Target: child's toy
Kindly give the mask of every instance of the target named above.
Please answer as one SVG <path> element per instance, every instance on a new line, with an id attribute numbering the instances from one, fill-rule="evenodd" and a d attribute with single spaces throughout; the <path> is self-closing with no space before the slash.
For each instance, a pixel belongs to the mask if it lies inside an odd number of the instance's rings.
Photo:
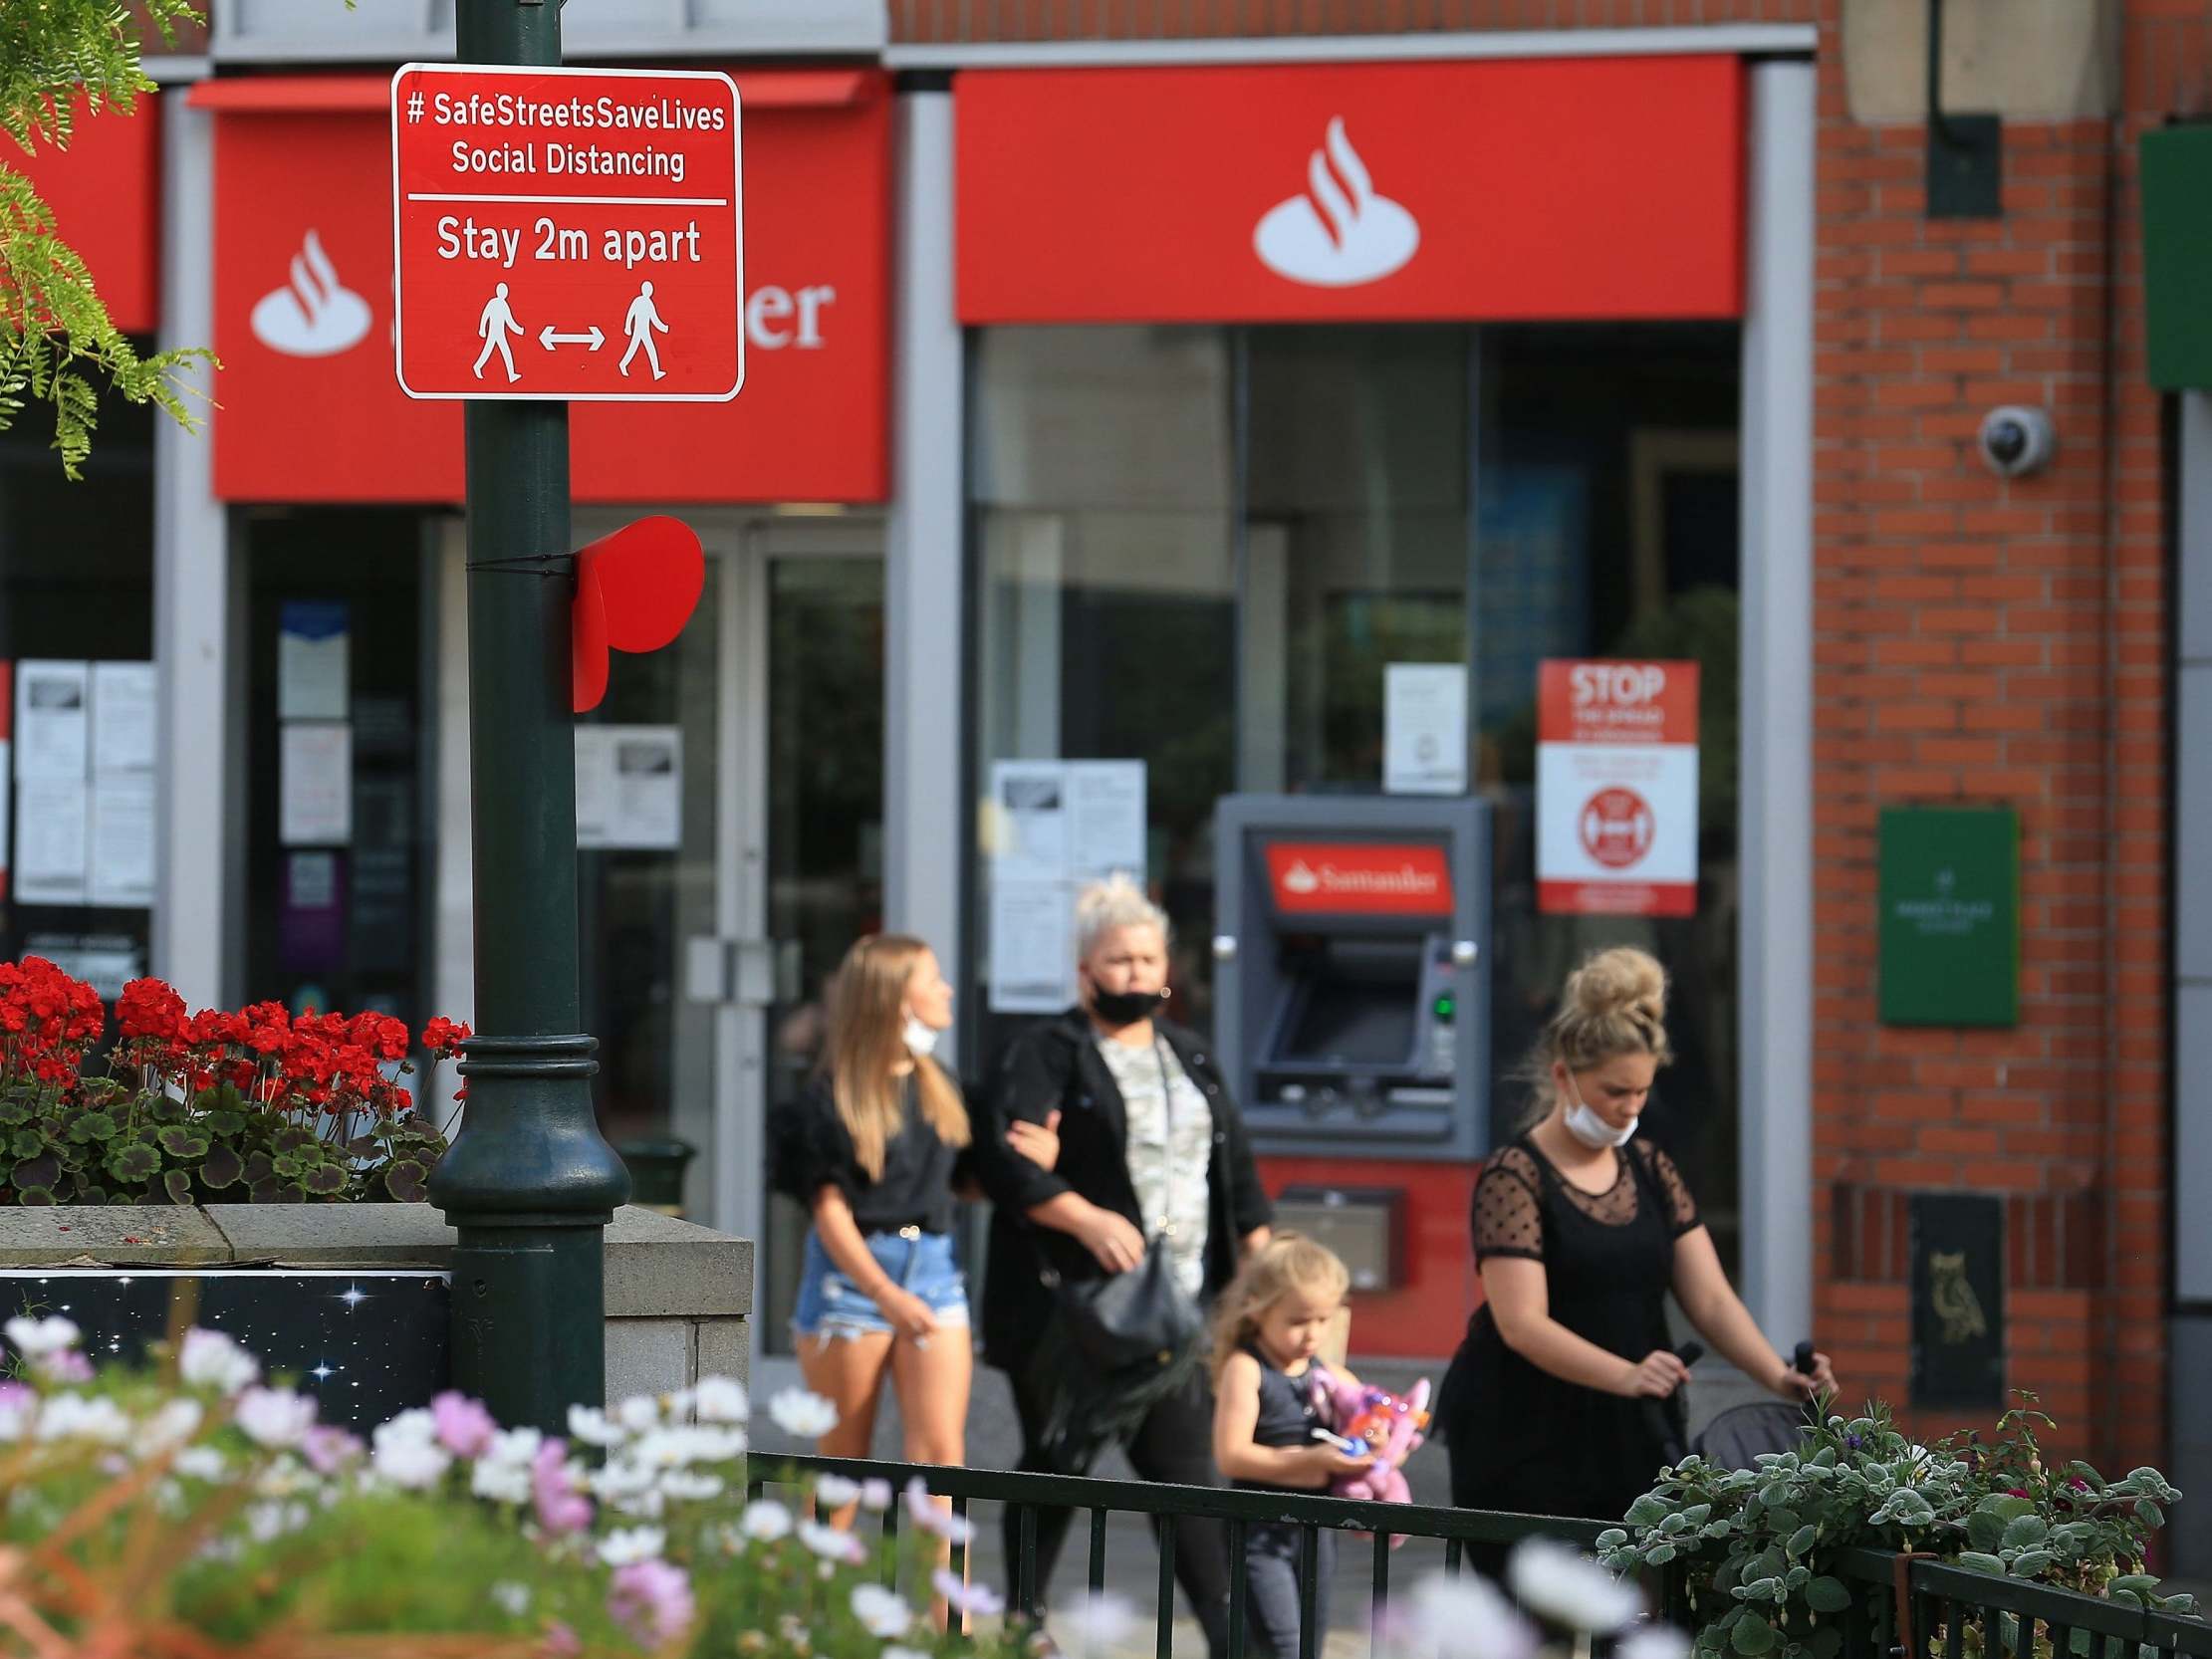
<path id="1" fill-rule="evenodd" d="M 1410 1501 L 1409 1488 L 1399 1465 L 1422 1443 L 1422 1432 L 1429 1420 L 1430 1383 L 1422 1377 L 1406 1397 L 1397 1397 L 1380 1388 L 1347 1382 L 1317 1363 L 1310 1367 L 1312 1397 L 1317 1413 L 1330 1427 L 1313 1432 L 1352 1457 L 1374 1457 L 1373 1466 L 1361 1474 L 1340 1478 L 1331 1486 L 1334 1495 L 1348 1498 L 1401 1503 Z"/>

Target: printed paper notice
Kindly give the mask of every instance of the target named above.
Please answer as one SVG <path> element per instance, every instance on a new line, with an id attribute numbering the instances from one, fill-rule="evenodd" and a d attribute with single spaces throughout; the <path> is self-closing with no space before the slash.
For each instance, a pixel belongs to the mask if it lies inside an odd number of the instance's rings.
<path id="1" fill-rule="evenodd" d="M 84 661 L 24 660 L 17 665 L 16 740 L 16 779 L 67 780 L 82 784 L 87 772 L 91 665 Z"/>
<path id="2" fill-rule="evenodd" d="M 93 785 L 90 866 L 90 903 L 103 906 L 151 906 L 154 886 L 154 778 L 149 774 L 120 774 L 97 779 Z"/>
<path id="3" fill-rule="evenodd" d="M 141 662 L 103 662 L 92 665 L 92 748 L 94 774 L 152 773 L 155 762 L 155 680 L 153 664 Z"/>
<path id="4" fill-rule="evenodd" d="M 992 768 L 983 838 L 990 854 L 988 1001 L 992 1012 L 1013 1013 L 1058 1011 L 1075 1000 L 1073 909 L 1082 884 L 1118 872 L 1142 882 L 1146 865 L 1146 769 L 1139 761 L 1003 761 Z"/>
<path id="5" fill-rule="evenodd" d="M 1046 1013 L 1062 1011 L 1076 1000 L 1072 894 L 1066 882 L 997 882 L 991 891 L 989 1005 L 995 1013 Z"/>
<path id="6" fill-rule="evenodd" d="M 281 605 L 278 662 L 278 712 L 280 720 L 343 721 L 349 719 L 350 629 L 348 605 L 342 601 L 287 600 Z"/>
<path id="7" fill-rule="evenodd" d="M 578 843 L 583 848 L 676 850 L 681 844 L 681 732 L 674 726 L 600 725 L 579 727 L 576 733 Z"/>
<path id="8" fill-rule="evenodd" d="M 1395 663 L 1385 665 L 1383 788 L 1389 794 L 1452 795 L 1464 793 L 1467 783 L 1467 674 L 1461 664 Z"/>
<path id="9" fill-rule="evenodd" d="M 86 902 L 89 829 L 88 789 L 83 778 L 28 778 L 18 788 L 15 885 L 17 898 L 23 903 L 80 905 Z"/>
<path id="10" fill-rule="evenodd" d="M 1699 758 L 1698 745 L 1699 665 L 1692 661 L 1547 661 L 1540 665 L 1536 817 L 1539 911 L 1546 914 L 1629 914 L 1686 917 L 1696 913 L 1698 870 Z"/>
<path id="11" fill-rule="evenodd" d="M 290 722 L 280 727 L 280 842 L 284 845 L 346 845 L 352 833 L 352 761 L 351 726 L 341 722 Z"/>

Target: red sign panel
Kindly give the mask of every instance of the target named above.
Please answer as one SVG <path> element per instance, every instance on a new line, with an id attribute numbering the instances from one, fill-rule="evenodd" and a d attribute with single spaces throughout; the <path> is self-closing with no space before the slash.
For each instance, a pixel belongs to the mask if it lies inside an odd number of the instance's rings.
<path id="1" fill-rule="evenodd" d="M 1538 742 L 1621 745 L 1646 744 L 1696 744 L 1701 680 L 1697 663 L 1687 661 L 1550 660 L 1540 665 Z"/>
<path id="2" fill-rule="evenodd" d="M 67 150 L 47 148 L 28 158 L 11 146 L 6 164 L 24 174 L 54 213 L 56 234 L 83 258 L 114 323 L 125 333 L 151 335 L 159 324 L 160 94 L 139 93 L 130 116 L 112 109 L 94 117 L 80 98 Z"/>
<path id="3" fill-rule="evenodd" d="M 1733 56 L 1125 70 L 974 71 L 957 78 L 958 309 L 965 323 L 1734 318 L 1742 308 L 1743 69 Z"/>
<path id="4" fill-rule="evenodd" d="M 742 381 L 739 97 L 734 81 L 716 72 L 596 70 L 408 64 L 393 74 L 390 99 L 396 286 L 394 340 L 400 388 L 417 398 L 722 401 L 735 396 Z"/>
<path id="5" fill-rule="evenodd" d="M 1696 914 L 1699 812 L 1698 713 L 1701 671 L 1695 661 L 1548 660 L 1540 665 L 1537 818 L 1538 908 L 1545 914 Z"/>
<path id="6" fill-rule="evenodd" d="M 227 500 L 287 503 L 457 502 L 463 496 L 462 413 L 455 404 L 407 399 L 392 374 L 391 186 L 388 79 L 381 77 L 238 77 L 203 83 L 189 96 L 216 113 L 215 347 L 222 362 L 212 417 L 216 492 Z M 744 206 L 752 247 L 743 306 L 725 298 L 747 335 L 745 394 L 727 403 L 578 403 L 572 414 L 572 486 L 577 501 L 595 503 L 876 502 L 888 495 L 890 110 L 887 80 L 872 71 L 768 71 L 740 75 L 749 180 Z M 627 348 L 612 337 L 603 356 Z"/>
<path id="7" fill-rule="evenodd" d="M 1286 914 L 1382 914 L 1450 916 L 1454 907 L 1453 886 L 1443 847 L 1425 842 L 1314 842 L 1270 841 L 1265 851 L 1276 908 Z"/>

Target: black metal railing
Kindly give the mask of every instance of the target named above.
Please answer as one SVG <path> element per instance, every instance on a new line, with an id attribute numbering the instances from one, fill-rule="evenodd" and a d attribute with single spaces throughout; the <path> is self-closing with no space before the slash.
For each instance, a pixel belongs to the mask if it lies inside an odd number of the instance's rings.
<path id="1" fill-rule="evenodd" d="M 1467 1569 L 1470 1549 L 1503 1548 L 1533 1535 L 1591 1547 L 1603 1527 L 1584 1520 L 1263 1492 L 805 1456 L 775 1457 L 756 1457 L 749 1480 L 755 1490 L 832 1473 L 857 1482 L 880 1478 L 898 1489 L 918 1477 L 932 1496 L 949 1499 L 955 1517 L 972 1523 L 971 1506 L 982 1502 L 1002 1506 L 1016 1544 L 1008 1569 L 1011 1607 L 1034 1613 L 1042 1600 L 1038 1578 L 1037 1522 L 1046 1511 L 1070 1511 L 1089 1516 L 1087 1588 L 1094 1594 L 1106 1591 L 1107 1527 L 1111 1515 L 1139 1516 L 1153 1525 L 1158 1555 L 1154 1644 L 1159 1659 L 1170 1659 L 1175 1587 L 1173 1572 L 1175 1530 L 1179 1522 L 1201 1519 L 1223 1525 L 1231 1563 L 1243 1560 L 1248 1530 L 1261 1525 L 1297 1527 L 1301 1537 L 1300 1659 L 1316 1659 L 1323 1635 L 1317 1617 L 1319 1539 L 1324 1532 L 1369 1535 L 1372 1560 L 1369 1594 L 1370 1625 L 1379 1646 L 1392 1589 L 1392 1537 L 1435 1540 L 1442 1545 L 1444 1573 L 1454 1576 Z M 1229 1659 L 1246 1659 L 1251 1634 L 1245 1575 L 1231 1571 L 1228 1622 Z M 902 1523 L 901 1504 L 893 1503 L 881 1520 L 886 1536 L 894 1540 Z M 965 1574 L 968 1550 L 956 1545 L 952 1570 Z"/>
<path id="2" fill-rule="evenodd" d="M 762 1455 L 749 1477 L 754 1491 L 828 1474 L 888 1481 L 896 1492 L 917 1478 L 966 1522 L 976 1504 L 1000 1505 L 1015 1543 L 1008 1569 L 1011 1606 L 1034 1613 L 1040 1605 L 1036 1522 L 1048 1510 L 1088 1516 L 1088 1589 L 1106 1591 L 1107 1527 L 1112 1515 L 1138 1516 L 1153 1524 L 1158 1554 L 1154 1615 L 1157 1659 L 1172 1656 L 1174 1534 L 1179 1522 L 1202 1519 L 1224 1526 L 1231 1563 L 1242 1561 L 1248 1530 L 1260 1525 L 1295 1526 L 1301 1535 L 1300 1657 L 1316 1659 L 1324 1634 L 1317 1621 L 1319 1539 L 1324 1532 L 1370 1537 L 1369 1628 L 1379 1655 L 1394 1581 L 1391 1537 L 1432 1540 L 1442 1545 L 1442 1572 L 1451 1577 L 1471 1568 L 1471 1551 L 1500 1551 L 1528 1537 L 1543 1536 L 1591 1548 L 1605 1526 L 1586 1520 L 1237 1490 L 818 1457 Z M 2212 1659 L 2212 1623 L 2027 1580 L 1995 1577 L 1928 1556 L 1855 1548 L 1840 1551 L 1831 1569 L 1858 1592 L 1832 1623 L 1840 1632 L 1839 1659 Z M 1655 1615 L 1690 1632 L 1733 1605 L 1727 1597 L 1695 1585 L 1679 1564 L 1649 1576 L 1644 1587 Z M 1243 1572 L 1232 1570 L 1228 1630 L 1231 1659 L 1245 1659 L 1251 1634 Z M 893 1541 L 903 1523 L 901 1502 L 893 1502 L 880 1523 Z M 954 1546 L 952 1568 L 965 1577 L 971 1549 Z"/>

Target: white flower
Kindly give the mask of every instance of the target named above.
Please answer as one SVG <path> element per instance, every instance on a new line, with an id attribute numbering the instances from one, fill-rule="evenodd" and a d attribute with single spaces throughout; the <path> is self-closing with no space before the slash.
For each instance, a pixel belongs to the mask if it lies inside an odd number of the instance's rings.
<path id="1" fill-rule="evenodd" d="M 869 1478 L 860 1484 L 860 1500 L 862 1507 L 872 1512 L 880 1513 L 888 1510 L 893 1500 L 893 1490 L 889 1482 L 878 1478 Z"/>
<path id="2" fill-rule="evenodd" d="M 543 1444 L 543 1434 L 534 1427 L 496 1431 L 480 1462 L 517 1466 L 527 1471 L 534 1462 Z"/>
<path id="3" fill-rule="evenodd" d="M 962 1614 L 987 1617 L 1003 1613 L 1005 1609 L 1003 1598 L 987 1584 L 966 1582 L 949 1568 L 940 1566 L 932 1574 L 932 1586 L 952 1609 Z"/>
<path id="4" fill-rule="evenodd" d="M 402 1489 L 423 1490 L 435 1486 L 443 1477 L 452 1460 L 436 1439 L 435 1420 L 429 1411 L 417 1408 L 403 1413 L 377 1428 L 372 1435 L 372 1468 L 379 1478 Z"/>
<path id="5" fill-rule="evenodd" d="M 725 1376 L 711 1375 L 700 1380 L 695 1391 L 693 1402 L 698 1420 L 704 1422 L 746 1423 L 749 1419 L 749 1400 L 743 1384 Z"/>
<path id="6" fill-rule="evenodd" d="M 174 1474 L 213 1484 L 223 1479 L 226 1472 L 226 1462 L 222 1454 L 213 1447 L 193 1446 L 178 1453 L 171 1467 Z"/>
<path id="7" fill-rule="evenodd" d="M 503 1581 L 492 1584 L 488 1592 L 497 1605 L 510 1617 L 520 1619 L 526 1615 L 532 1602 L 532 1590 L 525 1584 L 512 1581 Z"/>
<path id="8" fill-rule="evenodd" d="M 612 1531 L 599 1544 L 599 1555 L 602 1562 L 610 1566 L 618 1567 L 658 1558 L 665 1547 L 665 1534 L 658 1528 L 644 1527 L 635 1529 Z"/>
<path id="9" fill-rule="evenodd" d="M 1568 1545 L 1540 1537 L 1528 1537 L 1515 1549 L 1509 1561 L 1509 1582 L 1519 1604 L 1551 1623 L 1598 1635 L 1611 1635 L 1635 1619 L 1642 1612 L 1642 1599 L 1637 1590 Z"/>
<path id="10" fill-rule="evenodd" d="M 828 1474 L 819 1478 L 815 1487 L 815 1497 L 820 1508 L 830 1511 L 841 1510 L 853 1503 L 860 1496 L 860 1484 L 839 1475 Z"/>
<path id="11" fill-rule="evenodd" d="M 720 1478 L 678 1470 L 665 1473 L 659 1478 L 658 1489 L 664 1498 L 676 1501 L 700 1502 L 709 1501 L 721 1495 L 726 1485 Z"/>
<path id="12" fill-rule="evenodd" d="M 0 1443 L 19 1441 L 38 1413 L 38 1398 L 29 1388 L 14 1384 L 0 1399 Z"/>
<path id="13" fill-rule="evenodd" d="M 123 1445 L 133 1437 L 134 1428 L 129 1418 L 112 1399 L 89 1399 L 73 1392 L 48 1399 L 40 1411 L 37 1424 L 37 1435 L 40 1440 L 87 1439 L 110 1445 Z"/>
<path id="14" fill-rule="evenodd" d="M 1620 1637 L 1613 1649 L 1614 1659 L 1688 1659 L 1693 1645 L 1684 1634 L 1670 1626 L 1643 1623 L 1634 1627 Z"/>
<path id="15" fill-rule="evenodd" d="M 974 1529 L 966 1520 L 954 1515 L 929 1494 L 923 1479 L 917 1476 L 910 1480 L 905 1490 L 906 1506 L 910 1517 L 918 1528 L 956 1545 L 964 1546 L 974 1540 Z"/>
<path id="16" fill-rule="evenodd" d="M 905 1634 L 912 1622 L 912 1611 L 895 1591 L 878 1584 L 864 1583 L 856 1586 L 850 1595 L 853 1613 L 870 1633 L 879 1639 L 890 1640 Z"/>
<path id="17" fill-rule="evenodd" d="M 0 1331 L 25 1359 L 34 1361 L 56 1353 L 75 1348 L 81 1340 L 80 1328 L 66 1317 L 55 1315 L 42 1318 L 19 1316 L 8 1319 Z"/>
<path id="18" fill-rule="evenodd" d="M 930 1659 L 930 1655 L 895 1643 L 885 1647 L 878 1659 Z"/>
<path id="19" fill-rule="evenodd" d="M 813 1552 L 827 1561 L 858 1565 L 865 1559 L 865 1550 L 860 1540 L 851 1533 L 809 1521 L 801 1521 L 796 1529 L 801 1541 Z"/>
<path id="20" fill-rule="evenodd" d="M 1433 1575 L 1417 1584 L 1410 1599 L 1409 1620 L 1412 1650 L 1435 1654 L 1440 1659 L 1531 1659 L 1537 1648 L 1535 1632 L 1488 1582 L 1470 1572 L 1454 1579 Z"/>
<path id="21" fill-rule="evenodd" d="M 303 1444 L 317 1417 L 317 1401 L 288 1390 L 253 1387 L 240 1394 L 235 1413 L 236 1425 L 260 1446 L 272 1449 L 294 1447 Z"/>
<path id="22" fill-rule="evenodd" d="M 606 1414 L 597 1408 L 573 1404 L 569 1409 L 568 1420 L 571 1438 L 581 1443 L 604 1448 L 619 1445 L 626 1437 L 626 1431 L 610 1422 Z"/>
<path id="23" fill-rule="evenodd" d="M 157 1456 L 188 1443 L 199 1427 L 203 1413 L 199 1401 L 186 1397 L 176 1397 L 165 1402 L 142 1424 L 139 1440 L 141 1452 L 149 1456 Z"/>
<path id="24" fill-rule="evenodd" d="M 477 1461 L 471 1472 L 470 1490 L 475 1496 L 499 1503 L 519 1506 L 530 1502 L 533 1494 L 532 1471 L 527 1463 L 497 1462 L 488 1457 Z"/>
<path id="25" fill-rule="evenodd" d="M 620 1401 L 614 1412 L 614 1419 L 626 1430 L 634 1434 L 656 1427 L 661 1421 L 660 1409 L 656 1400 L 649 1396 L 638 1395 Z"/>
<path id="26" fill-rule="evenodd" d="M 800 1388 L 783 1389 L 770 1400 L 770 1416 L 783 1431 L 797 1438 L 818 1439 L 832 1431 L 839 1420 L 834 1403 L 827 1398 Z"/>
<path id="27" fill-rule="evenodd" d="M 281 1537 L 304 1531 L 310 1523 L 310 1513 L 304 1504 L 268 1502 L 251 1506 L 245 1515 L 249 1534 L 256 1543 L 268 1543 Z"/>
<path id="28" fill-rule="evenodd" d="M 238 1393 L 259 1378 L 259 1363 L 232 1338 L 217 1330 L 194 1327 L 186 1331 L 179 1354 L 179 1369 L 182 1380 L 189 1386 L 213 1388 L 226 1396 Z"/>
<path id="29" fill-rule="evenodd" d="M 1138 1618 L 1133 1604 L 1120 1596 L 1099 1592 L 1055 1615 L 1054 1621 L 1062 1648 L 1073 1647 L 1083 1651 L 1116 1648 L 1124 1644 L 1135 1630 Z"/>
<path id="30" fill-rule="evenodd" d="M 782 1505 L 771 1500 L 762 1500 L 751 1503 L 743 1514 L 741 1524 L 745 1535 L 756 1541 L 773 1543 L 792 1534 L 794 1524 L 791 1512 Z"/>

